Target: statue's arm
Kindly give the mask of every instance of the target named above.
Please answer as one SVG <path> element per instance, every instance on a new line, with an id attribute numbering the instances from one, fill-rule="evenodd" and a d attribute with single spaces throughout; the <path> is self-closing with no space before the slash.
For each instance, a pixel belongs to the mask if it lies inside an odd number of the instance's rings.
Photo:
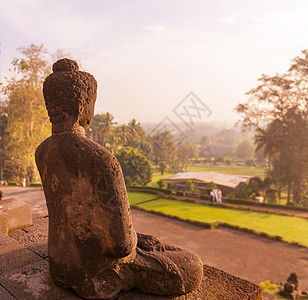
<path id="1" fill-rule="evenodd" d="M 46 175 L 46 166 L 44 162 L 45 161 L 45 157 L 48 145 L 50 141 L 50 138 L 44 140 L 37 148 L 35 152 L 35 159 L 37 167 L 39 171 L 42 183 L 44 184 L 45 179 Z"/>
<path id="2" fill-rule="evenodd" d="M 106 221 L 110 223 L 106 225 L 108 229 L 110 250 L 109 250 L 110 254 L 115 257 L 123 257 L 129 255 L 136 248 L 137 242 L 137 235 L 133 228 L 132 220 L 130 210 L 124 179 L 120 165 L 114 156 L 110 154 L 110 157 L 106 157 L 104 161 L 104 167 L 100 176 L 98 176 L 98 181 L 96 187 L 96 192 L 98 200 L 106 215 Z"/>

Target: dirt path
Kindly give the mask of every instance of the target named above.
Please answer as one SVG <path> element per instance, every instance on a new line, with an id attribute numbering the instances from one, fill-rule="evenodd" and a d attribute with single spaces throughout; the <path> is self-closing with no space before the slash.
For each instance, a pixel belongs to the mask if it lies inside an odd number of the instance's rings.
<path id="1" fill-rule="evenodd" d="M 197 226 L 142 211 L 136 209 L 132 209 L 133 222 L 136 231 L 156 236 L 161 240 L 194 251 L 199 255 L 204 263 L 214 266 L 230 273 L 251 281 L 258 283 L 265 280 L 271 279 L 276 282 L 285 281 L 288 276 L 291 272 L 296 272 L 299 278 L 301 289 L 308 290 L 308 249 L 290 245 L 285 243 L 263 238 L 229 229 L 218 229 L 210 230 Z"/>

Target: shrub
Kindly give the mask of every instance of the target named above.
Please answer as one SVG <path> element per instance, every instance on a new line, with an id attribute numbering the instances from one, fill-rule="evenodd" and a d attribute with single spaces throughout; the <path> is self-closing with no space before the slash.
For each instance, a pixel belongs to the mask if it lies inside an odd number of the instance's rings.
<path id="1" fill-rule="evenodd" d="M 30 183 L 30 187 L 41 187 L 42 185 L 42 183 Z"/>
<path id="2" fill-rule="evenodd" d="M 176 195 L 179 196 L 184 196 L 184 192 L 180 191 L 176 191 Z"/>
<path id="3" fill-rule="evenodd" d="M 272 189 L 268 189 L 266 192 L 266 200 L 270 203 L 277 203 L 276 198 L 276 190 Z"/>
<path id="4" fill-rule="evenodd" d="M 288 206 L 296 206 L 296 204 L 294 202 L 290 201 L 289 201 L 285 204 Z"/>
<path id="5" fill-rule="evenodd" d="M 218 188 L 217 187 L 217 186 L 213 181 L 211 182 L 209 184 L 208 183 L 206 187 L 207 189 L 207 194 L 210 195 L 211 190 Z"/>
<path id="6" fill-rule="evenodd" d="M 8 185 L 15 186 L 17 186 L 18 185 L 16 181 L 8 181 Z"/>
<path id="7" fill-rule="evenodd" d="M 164 193 L 167 194 L 172 194 L 172 190 L 170 189 L 164 189 Z"/>
<path id="8" fill-rule="evenodd" d="M 190 180 L 188 180 L 185 184 L 185 190 L 189 192 L 193 192 L 194 190 L 194 183 Z"/>
<path id="9" fill-rule="evenodd" d="M 166 188 L 166 184 L 164 180 L 160 179 L 157 181 L 157 183 L 160 189 L 161 188 L 163 189 Z"/>
<path id="10" fill-rule="evenodd" d="M 200 194 L 200 199 L 205 200 L 210 200 L 210 196 L 207 194 Z"/>

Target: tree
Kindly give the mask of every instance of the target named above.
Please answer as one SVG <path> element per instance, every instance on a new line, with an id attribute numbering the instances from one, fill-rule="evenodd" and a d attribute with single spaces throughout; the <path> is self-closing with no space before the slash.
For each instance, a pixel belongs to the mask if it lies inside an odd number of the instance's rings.
<path id="1" fill-rule="evenodd" d="M 138 150 L 141 154 L 145 156 L 148 160 L 153 161 L 154 157 L 153 148 L 152 144 L 148 140 L 143 137 L 141 137 L 141 138 L 131 142 L 131 147 L 132 147 Z"/>
<path id="2" fill-rule="evenodd" d="M 144 186 L 151 182 L 152 174 L 152 166 L 149 160 L 144 156 L 136 149 L 129 147 L 123 147 L 115 154 L 122 168 L 123 174 L 124 174 L 125 182 L 128 185 L 136 184 Z"/>
<path id="3" fill-rule="evenodd" d="M 248 140 L 243 140 L 238 146 L 236 150 L 237 156 L 240 158 L 245 160 L 250 159 L 253 157 L 254 153 L 254 147 L 252 143 Z"/>
<path id="4" fill-rule="evenodd" d="M 178 158 L 182 166 L 182 170 L 188 162 L 190 158 L 190 150 L 188 145 L 186 144 L 180 144 L 178 148 Z"/>
<path id="5" fill-rule="evenodd" d="M 190 159 L 192 159 L 197 158 L 199 154 L 199 150 L 197 146 L 194 144 L 191 143 L 187 146 L 189 147 Z"/>
<path id="6" fill-rule="evenodd" d="M 99 123 L 99 128 L 102 139 L 102 145 L 104 146 L 106 145 L 106 141 L 110 134 L 111 135 L 114 131 L 114 125 L 118 123 L 116 122 L 114 122 L 114 116 L 108 112 L 106 114 L 102 114 L 102 119 Z"/>
<path id="7" fill-rule="evenodd" d="M 133 119 L 128 122 L 127 126 L 130 134 L 129 143 L 131 143 L 140 138 L 144 136 L 145 134 L 143 129 L 139 121 L 138 123 L 137 120 L 133 118 Z"/>
<path id="8" fill-rule="evenodd" d="M 252 89 L 248 92 L 249 98 L 247 102 L 236 107 L 236 111 L 241 115 L 241 124 L 243 129 L 253 129 L 256 134 L 256 139 L 257 149 L 264 149 L 264 153 L 269 159 L 269 173 L 278 188 L 278 196 L 280 197 L 281 188 L 287 185 L 289 198 L 292 190 L 294 202 L 302 203 L 305 191 L 305 181 L 307 181 L 307 173 L 308 165 L 307 156 L 308 134 L 307 128 L 308 126 L 308 84 L 308 50 L 303 50 L 301 56 L 297 56 L 292 62 L 290 69 L 285 73 L 281 75 L 277 74 L 271 77 L 263 74 L 259 80 L 260 84 L 256 88 Z"/>
<path id="9" fill-rule="evenodd" d="M 160 162 L 159 165 L 159 169 L 161 173 L 161 175 L 163 175 L 167 167 L 167 164 L 164 162 Z"/>
<path id="10" fill-rule="evenodd" d="M 116 127 L 116 133 L 120 138 L 122 145 L 127 146 L 127 144 L 129 137 L 129 130 L 127 125 L 124 124 L 118 127 Z"/>
<path id="11" fill-rule="evenodd" d="M 156 166 L 157 167 L 160 162 L 164 162 L 170 165 L 171 165 L 173 161 L 177 160 L 177 150 L 171 134 L 169 131 L 163 131 L 150 136 L 150 140 L 153 146 L 154 158 L 154 162 Z"/>
<path id="12" fill-rule="evenodd" d="M 157 182 L 159 188 L 165 189 L 167 185 L 165 181 L 161 179 L 160 178 Z"/>
<path id="13" fill-rule="evenodd" d="M 200 141 L 201 148 L 202 147 L 206 147 L 210 145 L 210 140 L 208 136 L 207 135 L 203 135 Z"/>
<path id="14" fill-rule="evenodd" d="M 48 62 L 44 57 L 47 52 L 42 45 L 38 46 L 32 44 L 28 47 L 21 47 L 17 49 L 21 54 L 23 58 L 16 58 L 12 61 L 14 76 L 7 79 L 8 84 L 4 89 L 4 93 L 7 98 L 5 104 L 1 103 L 7 116 L 7 124 L 4 137 L 4 157 L 6 166 L 9 170 L 12 177 L 17 180 L 21 177 L 25 177 L 30 181 L 36 181 L 38 178 L 34 157 L 35 149 L 43 140 L 49 136 L 51 127 L 45 106 L 42 91 L 42 84 L 50 69 Z"/>

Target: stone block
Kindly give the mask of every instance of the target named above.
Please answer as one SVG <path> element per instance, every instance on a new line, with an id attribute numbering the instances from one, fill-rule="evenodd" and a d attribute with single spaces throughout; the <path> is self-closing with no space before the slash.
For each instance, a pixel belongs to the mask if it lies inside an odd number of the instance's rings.
<path id="1" fill-rule="evenodd" d="M 12 198 L 8 198 L 10 199 L 5 199 L 0 202 L 0 212 L 4 212 L 7 213 L 7 223 L 8 231 L 11 231 L 20 228 L 32 225 L 32 216 L 31 205 L 25 203 L 19 200 L 14 199 Z"/>
<path id="2" fill-rule="evenodd" d="M 7 236 L 8 232 L 8 214 L 0 209 L 0 232 L 6 234 Z"/>

